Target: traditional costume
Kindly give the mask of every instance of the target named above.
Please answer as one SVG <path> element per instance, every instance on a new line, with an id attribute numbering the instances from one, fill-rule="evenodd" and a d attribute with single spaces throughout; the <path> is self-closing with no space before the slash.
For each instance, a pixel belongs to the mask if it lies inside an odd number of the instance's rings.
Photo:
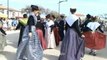
<path id="1" fill-rule="evenodd" d="M 87 48 L 94 49 L 94 50 L 99 50 L 105 48 L 106 45 L 106 35 L 104 35 L 103 33 L 101 33 L 101 29 L 99 29 L 99 31 L 98 31 L 98 28 L 100 28 L 100 24 L 98 22 L 91 22 L 87 24 L 87 27 L 91 29 L 91 31 L 88 31 L 83 33 L 85 35 L 85 38 L 84 38 L 85 39 L 85 45 Z M 100 32 L 99 32 L 100 31 Z"/>
<path id="2" fill-rule="evenodd" d="M 47 48 L 46 41 L 43 35 L 43 29 L 42 31 L 43 27 L 43 24 L 41 22 L 37 22 L 36 27 L 36 31 L 39 37 L 41 44 L 42 48 L 45 49 Z"/>
<path id="3" fill-rule="evenodd" d="M 80 24 L 82 32 L 86 32 L 91 30 L 87 27 L 87 25 L 88 23 L 92 21 L 91 19 L 91 15 L 89 13 L 88 15 L 87 13 L 85 22 L 81 25 Z"/>
<path id="4" fill-rule="evenodd" d="M 54 26 L 54 22 L 51 20 L 47 21 L 46 24 L 45 36 L 47 43 L 47 48 L 55 48 L 56 46 L 54 34 L 53 30 Z"/>
<path id="5" fill-rule="evenodd" d="M 70 16 L 66 18 L 66 23 L 67 21 L 66 26 L 66 31 L 65 36 L 62 42 L 60 56 L 59 55 L 59 60 L 80 60 L 81 58 L 82 56 L 83 58 L 84 52 L 84 41 L 81 37 L 81 34 L 80 29 L 78 25 L 78 17 L 74 16 L 76 15 L 71 14 Z"/>
<path id="6" fill-rule="evenodd" d="M 54 34 L 55 38 L 56 46 L 58 46 L 61 40 L 59 33 L 59 30 L 58 25 L 59 25 L 57 21 L 55 21 L 54 23 L 54 27 L 53 31 L 54 29 Z"/>
<path id="7" fill-rule="evenodd" d="M 28 27 L 27 25 L 24 31 L 24 33 L 22 37 L 22 40 L 18 48 L 17 53 L 17 60 L 42 60 L 43 56 L 43 50 L 41 46 L 41 44 L 39 38 L 37 34 L 38 33 L 34 31 L 36 31 L 36 28 L 37 18 L 34 13 L 31 13 L 30 17 L 29 15 L 28 23 Z M 29 38 L 29 32 L 33 33 L 32 34 L 31 38 L 30 36 Z M 35 8 L 37 9 L 38 7 L 33 5 L 33 6 L 30 7 Z"/>
<path id="8" fill-rule="evenodd" d="M 59 23 L 59 34 L 61 38 L 61 42 L 63 40 L 64 36 L 64 20 L 60 20 Z"/>

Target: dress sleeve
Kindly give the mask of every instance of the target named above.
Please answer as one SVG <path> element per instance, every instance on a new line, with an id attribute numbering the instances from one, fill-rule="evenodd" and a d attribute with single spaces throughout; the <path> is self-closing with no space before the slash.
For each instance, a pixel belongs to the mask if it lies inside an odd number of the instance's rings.
<path id="1" fill-rule="evenodd" d="M 4 34 L 7 35 L 5 31 L 1 28 L 0 27 L 0 31 Z"/>
<path id="2" fill-rule="evenodd" d="M 98 28 L 100 32 L 104 33 L 104 32 L 101 28 L 101 26 L 98 27 Z"/>
<path id="3" fill-rule="evenodd" d="M 29 16 L 28 20 L 29 32 L 31 32 L 31 26 L 35 25 L 34 21 L 34 17 L 33 16 Z"/>
<path id="4" fill-rule="evenodd" d="M 19 22 L 15 30 L 20 29 L 21 25 L 21 23 Z"/>
<path id="5" fill-rule="evenodd" d="M 59 25 L 60 23 L 59 27 L 64 30 L 64 21 L 62 21 L 64 20 L 60 21 Z"/>
<path id="6" fill-rule="evenodd" d="M 67 31 L 69 25 L 68 25 L 66 21 L 65 27 L 65 31 Z"/>
<path id="7" fill-rule="evenodd" d="M 82 34 L 80 29 L 78 20 L 74 22 L 73 27 L 80 37 L 81 37 Z"/>
<path id="8" fill-rule="evenodd" d="M 51 33 L 52 31 L 55 26 L 56 25 L 52 25 L 50 26 L 51 28 Z"/>

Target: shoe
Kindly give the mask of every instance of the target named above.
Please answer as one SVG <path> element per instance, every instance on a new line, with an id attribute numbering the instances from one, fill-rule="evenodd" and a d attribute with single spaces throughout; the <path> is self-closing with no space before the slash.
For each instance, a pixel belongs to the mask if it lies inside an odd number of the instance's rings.
<path id="1" fill-rule="evenodd" d="M 90 54 L 88 55 L 92 55 L 93 51 L 92 51 L 88 53 Z"/>
<path id="2" fill-rule="evenodd" d="M 96 53 L 94 51 L 92 55 L 95 56 L 96 56 Z"/>

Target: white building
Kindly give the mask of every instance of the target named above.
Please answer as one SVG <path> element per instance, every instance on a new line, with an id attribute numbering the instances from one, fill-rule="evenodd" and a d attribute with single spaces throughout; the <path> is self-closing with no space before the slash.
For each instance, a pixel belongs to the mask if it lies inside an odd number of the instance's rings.
<path id="1" fill-rule="evenodd" d="M 6 6 L 0 5 L 0 13 L 7 15 L 8 18 L 11 18 L 22 17 L 22 15 L 21 11 L 11 8 L 8 9 Z M 9 14 L 8 15 L 8 13 L 9 13 Z"/>

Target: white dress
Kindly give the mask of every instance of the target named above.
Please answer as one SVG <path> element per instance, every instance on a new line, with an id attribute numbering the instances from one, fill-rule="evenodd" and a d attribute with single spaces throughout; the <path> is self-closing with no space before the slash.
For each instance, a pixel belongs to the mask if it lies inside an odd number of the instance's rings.
<path id="1" fill-rule="evenodd" d="M 55 48 L 56 46 L 54 34 L 53 30 L 51 33 L 51 27 L 49 26 L 54 25 L 54 23 L 51 19 L 50 21 L 46 22 L 46 28 L 45 33 L 46 31 L 45 36 L 45 37 L 47 41 L 47 48 Z"/>
<path id="2" fill-rule="evenodd" d="M 3 28 L 6 29 L 7 29 L 7 21 L 3 21 Z"/>

